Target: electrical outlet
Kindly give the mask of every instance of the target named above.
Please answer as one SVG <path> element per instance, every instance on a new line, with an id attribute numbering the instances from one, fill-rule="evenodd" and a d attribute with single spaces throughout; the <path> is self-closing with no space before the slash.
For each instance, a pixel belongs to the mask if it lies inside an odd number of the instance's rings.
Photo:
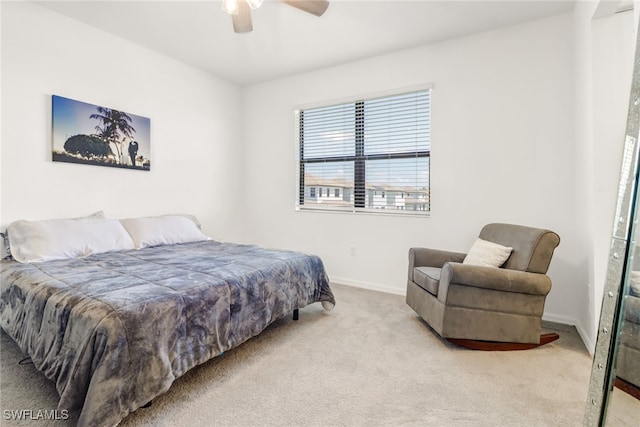
<path id="1" fill-rule="evenodd" d="M 356 256 L 356 247 L 354 246 L 353 245 L 350 249 L 350 255 L 352 256 Z"/>

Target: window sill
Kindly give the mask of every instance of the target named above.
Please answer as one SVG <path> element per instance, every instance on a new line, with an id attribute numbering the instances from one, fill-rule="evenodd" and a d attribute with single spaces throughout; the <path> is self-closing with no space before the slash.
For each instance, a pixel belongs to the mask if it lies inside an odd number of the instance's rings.
<path id="1" fill-rule="evenodd" d="M 305 207 L 295 206 L 295 212 L 312 212 L 317 213 L 340 214 L 371 215 L 375 216 L 398 217 L 430 218 L 430 211 L 412 211 L 389 209 L 378 209 L 356 208 L 345 208 L 341 209 L 337 208 L 310 207 L 306 206 Z"/>

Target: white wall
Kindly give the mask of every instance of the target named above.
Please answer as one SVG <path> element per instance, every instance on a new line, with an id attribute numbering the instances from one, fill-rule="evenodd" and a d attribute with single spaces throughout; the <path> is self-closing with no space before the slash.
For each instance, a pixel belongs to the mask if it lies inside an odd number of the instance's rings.
<path id="1" fill-rule="evenodd" d="M 234 240 L 242 230 L 237 203 L 242 186 L 241 106 L 240 87 L 131 43 L 29 3 L 21 2 L 2 2 L 2 101 L 1 182 L 2 202 L 0 223 L 6 225 L 13 220 L 76 216 L 103 209 L 109 217 L 141 216 L 175 212 L 191 212 L 201 219 L 205 232 L 221 239 Z M 151 172 L 51 162 L 51 94 L 63 96 L 148 117 L 151 121 Z"/>
<path id="2" fill-rule="evenodd" d="M 585 292 L 582 281 L 576 279 L 589 249 L 583 246 L 575 225 L 575 195 L 574 165 L 572 15 L 563 15 L 504 29 L 422 47 L 245 88 L 245 199 L 248 234 L 257 243 L 312 252 L 322 256 L 333 280 L 403 294 L 406 286 L 407 252 L 412 245 L 467 251 L 483 225 L 489 222 L 511 222 L 549 228 L 558 232 L 562 239 L 549 271 L 554 284 L 546 306 L 546 318 L 571 323 L 580 316 L 575 295 Z M 295 157 L 293 111 L 294 106 L 405 87 L 424 83 L 434 83 L 432 110 L 432 213 L 430 218 L 391 217 L 374 215 L 295 212 Z M 350 256 L 351 246 L 356 247 L 356 257 Z"/>
<path id="3" fill-rule="evenodd" d="M 631 80 L 635 39 L 633 12 L 603 15 L 602 10 L 612 5 L 586 1 L 577 3 L 574 12 L 574 90 L 575 130 L 574 147 L 576 170 L 576 225 L 579 230 L 577 237 L 588 251 L 582 254 L 584 258 L 575 260 L 581 267 L 576 270 L 575 280 L 581 283 L 583 290 L 574 297 L 580 308 L 576 324 L 588 349 L 594 351 L 613 226 L 614 211 L 617 194 Z"/>
<path id="4" fill-rule="evenodd" d="M 575 260 L 576 268 L 574 279 L 583 290 L 575 295 L 576 304 L 583 309 L 578 311 L 576 322 L 579 330 L 587 347 L 592 348 L 596 345 L 593 337 L 595 305 L 594 270 L 595 266 L 594 219 L 595 204 L 593 199 L 594 173 L 593 103 L 592 88 L 593 83 L 591 26 L 594 13 L 597 7 L 597 2 L 584 2 L 576 2 L 573 15 L 574 71 L 573 87 L 574 91 L 574 148 L 576 192 L 575 197 L 576 226 L 579 231 L 576 236 L 577 241 L 584 247 L 588 249 L 581 254 L 583 258 Z"/>
<path id="5" fill-rule="evenodd" d="M 593 76 L 591 93 L 593 100 L 593 162 L 591 166 L 593 181 L 592 192 L 593 196 L 594 252 L 594 269 L 593 322 L 590 332 L 595 345 L 606 276 L 606 272 L 611 241 L 625 134 L 633 67 L 633 59 L 635 47 L 634 13 L 630 11 L 611 16 L 593 20 L 591 25 L 592 49 L 592 72 Z"/>

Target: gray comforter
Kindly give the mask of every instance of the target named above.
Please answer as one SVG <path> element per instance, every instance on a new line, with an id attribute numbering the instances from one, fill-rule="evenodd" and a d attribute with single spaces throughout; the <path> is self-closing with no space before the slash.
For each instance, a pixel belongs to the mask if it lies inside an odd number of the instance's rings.
<path id="1" fill-rule="evenodd" d="M 291 314 L 292 310 L 320 301 L 335 302 L 321 258 L 300 253 L 262 249 L 254 246 L 207 241 L 181 245 L 162 246 L 133 251 L 109 253 L 78 259 L 32 264 L 3 261 L 1 272 L 0 325 L 32 359 L 35 367 L 56 383 L 60 398 L 58 409 L 81 409 L 79 426 L 114 426 L 128 414 L 168 390 L 173 381 L 191 368 L 208 360 L 260 333 L 274 320 Z"/>

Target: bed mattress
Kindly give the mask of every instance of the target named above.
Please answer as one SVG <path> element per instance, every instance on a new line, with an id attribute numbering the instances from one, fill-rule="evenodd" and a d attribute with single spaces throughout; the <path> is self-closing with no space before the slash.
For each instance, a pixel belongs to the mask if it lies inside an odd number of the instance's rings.
<path id="1" fill-rule="evenodd" d="M 152 247 L 139 250 L 105 253 L 84 258 L 27 264 L 3 260 L 1 266 L 0 325 L 32 360 L 36 368 L 56 383 L 60 398 L 58 409 L 80 410 L 79 426 L 115 426 L 128 414 L 165 392 L 176 379 L 192 368 L 238 345 L 259 333 L 275 320 L 291 314 L 293 310 L 318 301 L 332 306 L 335 302 L 322 261 L 316 256 L 294 252 L 264 249 L 255 246 L 206 241 L 194 243 Z"/>

